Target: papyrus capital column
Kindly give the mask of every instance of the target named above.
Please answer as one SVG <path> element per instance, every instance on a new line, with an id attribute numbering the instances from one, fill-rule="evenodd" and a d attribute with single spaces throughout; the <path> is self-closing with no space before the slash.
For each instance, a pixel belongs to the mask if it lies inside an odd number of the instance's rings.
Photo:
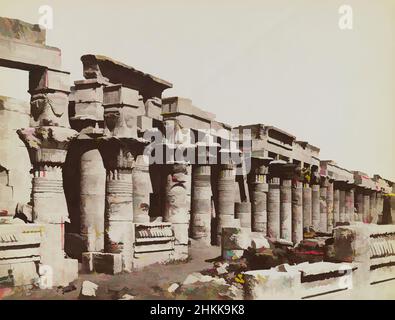
<path id="1" fill-rule="evenodd" d="M 130 138 L 101 138 L 99 145 L 99 150 L 102 155 L 106 172 L 105 220 L 104 247 L 105 252 L 113 255 L 120 254 L 122 257 L 122 264 L 121 269 L 113 270 L 114 274 L 121 271 L 132 271 L 133 243 L 133 170 L 135 166 L 136 157 L 142 153 L 145 142 L 141 140 Z"/>
<path id="2" fill-rule="evenodd" d="M 250 174 L 250 183 L 252 191 L 251 198 L 252 224 L 252 232 L 262 232 L 266 237 L 267 233 L 267 200 L 269 188 L 267 181 L 268 169 L 269 164 L 272 159 L 263 157 L 261 158 L 253 158 L 252 165 L 252 171 Z"/>

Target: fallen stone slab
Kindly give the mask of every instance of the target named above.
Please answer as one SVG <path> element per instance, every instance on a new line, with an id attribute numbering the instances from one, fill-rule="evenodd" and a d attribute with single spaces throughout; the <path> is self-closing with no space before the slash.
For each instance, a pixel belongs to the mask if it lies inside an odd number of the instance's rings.
<path id="1" fill-rule="evenodd" d="M 96 292 L 98 288 L 98 285 L 90 281 L 85 280 L 82 284 L 81 293 L 79 293 L 83 296 L 88 297 L 96 297 Z"/>

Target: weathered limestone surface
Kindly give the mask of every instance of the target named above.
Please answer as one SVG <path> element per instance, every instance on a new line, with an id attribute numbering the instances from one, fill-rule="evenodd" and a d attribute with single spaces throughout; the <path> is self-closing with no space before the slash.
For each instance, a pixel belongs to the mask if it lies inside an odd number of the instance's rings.
<path id="1" fill-rule="evenodd" d="M 23 203 L 29 202 L 31 189 L 31 178 L 29 174 L 31 166 L 28 153 L 25 146 L 16 133 L 17 129 L 29 126 L 30 116 L 30 107 L 28 103 L 7 97 L 0 96 L 0 119 L 2 124 L 0 128 L 0 208 L 7 211 L 9 215 L 14 214 L 18 202 Z"/>
<path id="2" fill-rule="evenodd" d="M 61 51 L 57 48 L 36 44 L 24 42 L 23 41 L 6 38 L 0 36 L 0 66 L 24 70 L 30 71 L 38 67 L 44 67 L 56 70 L 61 69 Z"/>
<path id="3" fill-rule="evenodd" d="M 220 169 L 217 188 L 218 190 L 218 208 L 217 212 L 218 214 L 217 224 L 218 222 L 217 231 L 217 244 L 220 244 L 221 240 L 221 233 L 223 227 L 230 227 L 234 226 L 234 222 L 235 204 L 234 200 L 235 198 L 235 170 L 233 164 L 224 164 L 220 165 Z"/>
<path id="4" fill-rule="evenodd" d="M 81 233 L 84 243 L 83 252 L 92 252 L 104 250 L 104 220 L 105 198 L 106 173 L 100 153 L 97 149 L 91 149 L 81 154 L 80 165 L 80 204 L 81 226 Z"/>
<path id="5" fill-rule="evenodd" d="M 292 242 L 296 244 L 303 240 L 303 182 L 297 181 L 292 189 Z"/>
<path id="6" fill-rule="evenodd" d="M 280 238 L 289 241 L 293 240 L 292 239 L 292 188 L 291 190 L 292 185 L 292 181 L 288 179 L 284 179 L 281 181 L 280 194 Z"/>
<path id="7" fill-rule="evenodd" d="M 211 226 L 212 196 L 211 181 L 210 177 L 211 173 L 211 167 L 208 165 L 194 165 L 192 173 L 193 174 L 192 183 L 191 215 L 191 235 L 193 239 L 202 239 L 205 243 L 210 244 L 211 240 Z"/>
<path id="8" fill-rule="evenodd" d="M 320 185 L 318 184 L 314 184 L 311 186 L 312 192 L 312 226 L 315 232 L 320 230 Z"/>
<path id="9" fill-rule="evenodd" d="M 302 201 L 303 205 L 303 228 L 304 230 L 308 230 L 312 225 L 312 190 L 310 186 L 306 183 L 303 186 L 303 197 Z"/>
<path id="10" fill-rule="evenodd" d="M 280 178 L 272 178 L 269 182 L 267 209 L 267 236 L 275 238 L 280 238 L 280 182 Z"/>
<path id="11" fill-rule="evenodd" d="M 164 221 L 172 223 L 175 239 L 175 255 L 176 259 L 186 259 L 188 256 L 188 233 L 190 217 L 190 184 L 189 186 L 191 172 L 190 171 L 190 165 L 181 163 L 177 163 L 175 164 L 167 164 L 168 168 L 166 188 L 166 199 L 164 217 Z"/>
<path id="12" fill-rule="evenodd" d="M 42 45 L 45 45 L 46 37 L 46 30 L 42 28 L 37 24 L 31 24 L 17 19 L 13 19 L 2 17 L 0 20 L 0 34 L 1 36 L 15 40 L 20 40 L 29 43 L 34 43 Z"/>

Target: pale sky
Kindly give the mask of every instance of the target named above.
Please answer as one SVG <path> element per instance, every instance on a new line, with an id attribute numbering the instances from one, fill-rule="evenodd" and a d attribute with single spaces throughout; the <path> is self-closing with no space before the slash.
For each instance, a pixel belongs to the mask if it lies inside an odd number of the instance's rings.
<path id="1" fill-rule="evenodd" d="M 175 95 L 190 98 L 196 106 L 216 114 L 218 120 L 232 125 L 258 123 L 276 126 L 321 148 L 321 159 L 332 159 L 347 169 L 363 171 L 371 175 L 377 173 L 395 182 L 395 0 L 276 0 L 244 1 L 219 0 L 113 1 L 73 0 L 64 1 L 20 0 L 0 0 L 0 16 L 20 19 L 32 23 L 38 23 L 39 17 L 38 7 L 49 4 L 53 9 L 54 27 L 47 32 L 47 44 L 62 49 L 63 69 L 71 72 L 72 80 L 83 79 L 80 56 L 87 53 L 103 54 L 174 83 L 174 88 L 165 92 L 165 96 Z M 27 99 L 27 78 L 25 73 L 0 68 L 0 94 Z M 340 30 L 338 26 L 339 16 L 338 9 L 345 3 L 353 8 L 353 30 Z"/>

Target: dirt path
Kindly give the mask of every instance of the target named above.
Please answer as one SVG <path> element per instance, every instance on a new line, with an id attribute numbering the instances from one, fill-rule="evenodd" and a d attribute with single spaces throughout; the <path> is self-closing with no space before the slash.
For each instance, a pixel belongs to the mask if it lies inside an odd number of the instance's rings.
<path id="1" fill-rule="evenodd" d="M 191 273 L 212 267 L 212 263 L 205 260 L 214 259 L 220 255 L 220 247 L 209 247 L 192 242 L 190 249 L 190 258 L 189 262 L 164 265 L 157 264 L 146 267 L 140 271 L 112 276 L 103 274 L 80 274 L 78 279 L 73 282 L 77 289 L 63 294 L 61 290 L 54 289 L 48 290 L 35 289 L 35 290 L 24 291 L 20 288 L 14 290 L 14 294 L 7 296 L 6 299 L 27 299 L 36 300 L 40 299 L 59 300 L 66 299 L 71 300 L 79 298 L 79 294 L 84 280 L 90 281 L 98 285 L 98 289 L 96 293 L 96 299 L 120 299 L 125 293 L 136 297 L 134 299 L 171 299 L 175 297 L 168 293 L 167 289 L 172 283 L 179 282 L 183 282 L 187 276 Z"/>

